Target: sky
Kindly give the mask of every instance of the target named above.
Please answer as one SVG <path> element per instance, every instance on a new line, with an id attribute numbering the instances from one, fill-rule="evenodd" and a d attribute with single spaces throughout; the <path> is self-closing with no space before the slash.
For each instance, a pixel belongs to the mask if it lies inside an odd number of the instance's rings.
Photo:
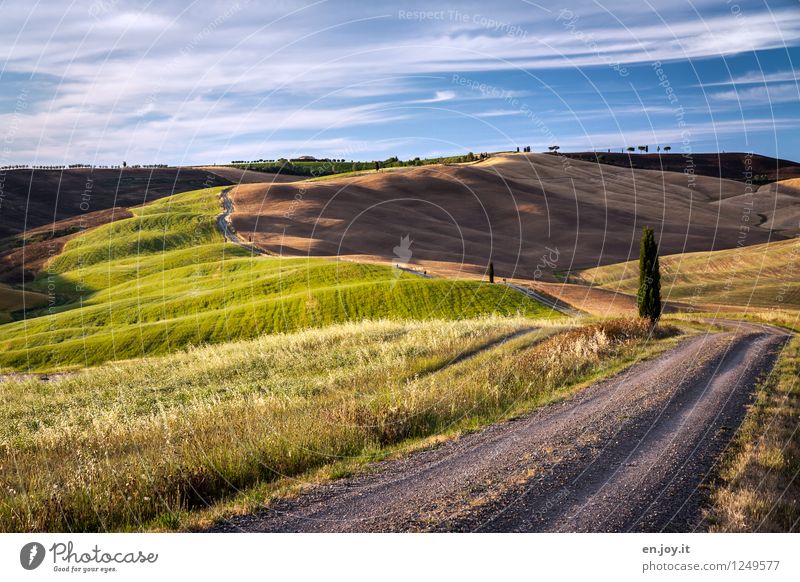
<path id="1" fill-rule="evenodd" d="M 0 164 L 167 164 L 190 165 L 307 155 L 358 160 L 425 157 L 528 147 L 537 152 L 558 144 L 563 151 L 612 150 L 639 145 L 670 146 L 673 152 L 746 151 L 800 161 L 800 93 L 795 64 L 800 62 L 800 4 L 795 0 L 625 0 L 448 2 L 256 1 L 136 2 L 104 0 L 66 2 L 0 1 Z"/>

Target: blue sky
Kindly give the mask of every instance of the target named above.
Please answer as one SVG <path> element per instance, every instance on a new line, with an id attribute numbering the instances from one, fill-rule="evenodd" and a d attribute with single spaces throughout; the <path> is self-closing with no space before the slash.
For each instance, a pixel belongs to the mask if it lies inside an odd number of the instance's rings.
<path id="1" fill-rule="evenodd" d="M 617 149 L 631 145 L 670 145 L 674 151 L 751 151 L 800 161 L 800 93 L 795 64 L 800 62 L 800 7 L 796 0 L 714 0 L 537 2 L 521 0 L 498 2 L 268 2 L 235 1 L 182 3 L 97 0 L 81 3 L 0 2 L 0 163 L 152 163 L 195 164 L 304 155 L 366 160 L 501 150 L 530 144 L 535 152 L 558 143 L 564 150 Z"/>

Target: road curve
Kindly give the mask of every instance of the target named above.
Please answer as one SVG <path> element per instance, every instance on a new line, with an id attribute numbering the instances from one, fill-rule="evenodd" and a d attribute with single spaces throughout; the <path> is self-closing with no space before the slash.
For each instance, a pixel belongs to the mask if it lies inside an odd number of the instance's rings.
<path id="1" fill-rule="evenodd" d="M 561 301 L 547 296 L 540 292 L 536 291 L 532 288 L 510 283 L 507 283 L 507 286 L 520 292 L 547 306 L 554 310 L 562 313 L 571 317 L 582 317 L 584 313 Z"/>
<path id="2" fill-rule="evenodd" d="M 738 330 L 690 337 L 660 357 L 635 365 L 615 377 L 594 384 L 573 397 L 513 421 L 501 423 L 405 458 L 378 463 L 370 473 L 320 486 L 293 499 L 278 501 L 260 513 L 235 518 L 215 525 L 214 531 L 342 532 L 361 531 L 602 531 L 690 531 L 701 526 L 704 485 L 713 477 L 716 462 L 740 424 L 759 378 L 771 369 L 788 336 L 775 328 L 739 324 Z"/>
<path id="3" fill-rule="evenodd" d="M 256 246 L 241 239 L 236 231 L 234 231 L 231 225 L 231 218 L 233 211 L 233 203 L 229 196 L 229 194 L 233 187 L 224 188 L 220 193 L 220 197 L 223 209 L 223 211 L 216 217 L 217 225 L 225 240 L 248 250 L 254 254 L 263 255 L 268 254 Z"/>

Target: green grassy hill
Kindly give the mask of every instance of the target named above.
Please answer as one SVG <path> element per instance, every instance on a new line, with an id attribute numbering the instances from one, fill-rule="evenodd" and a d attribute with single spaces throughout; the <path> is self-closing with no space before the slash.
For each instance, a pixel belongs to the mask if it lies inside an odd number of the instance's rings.
<path id="1" fill-rule="evenodd" d="M 490 313 L 558 317 L 550 310 L 503 286 L 466 281 L 428 280 L 384 266 L 338 262 L 324 259 L 287 259 L 253 256 L 248 251 L 224 241 L 216 226 L 220 187 L 176 195 L 133 210 L 136 216 L 99 227 L 68 242 L 63 253 L 54 258 L 31 286 L 31 290 L 54 291 L 62 302 L 52 312 L 0 327 L 0 368 L 23 370 L 45 370 L 93 365 L 107 361 L 168 353 L 192 345 L 223 342 L 347 321 L 370 319 L 459 319 Z"/>
<path id="2" fill-rule="evenodd" d="M 719 251 L 687 253 L 660 257 L 663 298 L 675 301 L 791 309 L 800 308 L 800 240 L 782 240 L 773 242 Z M 635 294 L 638 286 L 638 261 L 632 261 L 583 271 L 578 275 L 583 281 L 612 290 Z"/>
<path id="3" fill-rule="evenodd" d="M 0 283 L 0 324 L 8 322 L 12 320 L 11 313 L 28 308 L 28 309 L 38 307 L 47 303 L 47 297 L 38 293 L 34 293 L 29 291 L 25 291 Z"/>

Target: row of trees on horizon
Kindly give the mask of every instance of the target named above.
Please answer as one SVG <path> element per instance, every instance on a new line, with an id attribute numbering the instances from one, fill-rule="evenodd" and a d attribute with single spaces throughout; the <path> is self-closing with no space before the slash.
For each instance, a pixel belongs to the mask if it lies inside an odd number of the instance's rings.
<path id="1" fill-rule="evenodd" d="M 427 165 L 437 163 L 462 163 L 488 158 L 491 154 L 487 152 L 477 154 L 470 152 L 464 155 L 423 158 L 417 157 L 407 160 L 400 160 L 396 155 L 384 160 L 358 161 L 341 158 L 317 158 L 310 156 L 303 156 L 295 158 L 260 159 L 250 160 L 232 160 L 229 165 L 262 171 L 291 173 L 300 175 L 313 174 L 298 168 L 311 165 L 330 164 L 340 168 L 344 164 L 351 164 L 350 170 L 339 170 L 331 173 L 339 173 L 343 171 L 358 171 L 371 169 L 375 167 L 384 168 Z M 30 170 L 100 169 L 161 169 L 175 167 L 168 164 L 139 164 L 129 165 L 124 161 L 119 165 L 102 165 L 81 163 L 48 165 L 18 164 L 0 166 L 0 171 L 17 170 L 23 169 Z M 639 151 L 643 153 L 649 152 L 649 145 L 622 147 L 620 153 Z M 559 154 L 561 147 L 556 144 L 547 148 L 550 153 Z M 657 146 L 657 151 L 669 153 L 672 148 L 668 146 Z M 521 151 L 528 153 L 532 151 L 531 146 L 525 146 Z M 516 152 L 520 153 L 520 147 L 516 145 Z"/>

